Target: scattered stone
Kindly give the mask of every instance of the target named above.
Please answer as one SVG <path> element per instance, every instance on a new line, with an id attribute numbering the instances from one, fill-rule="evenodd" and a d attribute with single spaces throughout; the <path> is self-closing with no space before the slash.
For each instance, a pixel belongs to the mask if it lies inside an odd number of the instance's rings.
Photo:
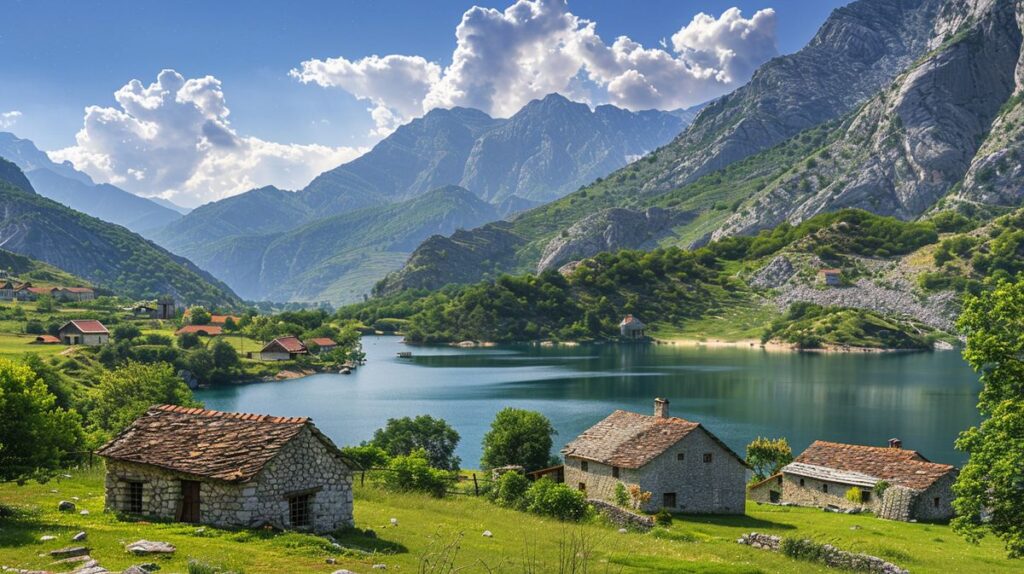
<path id="1" fill-rule="evenodd" d="M 59 491 L 56 489 L 50 489 L 50 493 L 56 494 Z"/>
<path id="2" fill-rule="evenodd" d="M 72 541 L 79 542 L 84 541 L 87 537 L 87 533 L 83 531 L 76 534 L 72 537 Z"/>
<path id="3" fill-rule="evenodd" d="M 89 555 L 90 549 L 83 546 L 74 546 L 72 547 L 66 547 L 59 549 L 50 551 L 49 555 L 56 558 L 64 558 Z"/>
<path id="4" fill-rule="evenodd" d="M 76 510 L 76 506 L 72 501 L 63 500 L 58 503 L 58 508 L 57 506 L 58 511 L 65 512 L 73 512 Z"/>
<path id="5" fill-rule="evenodd" d="M 343 570 L 337 570 L 331 574 L 356 574 L 355 572 L 345 569 L 341 569 Z"/>
<path id="6" fill-rule="evenodd" d="M 88 510 L 83 510 L 79 512 L 80 515 L 85 516 L 89 515 L 90 514 Z"/>
<path id="7" fill-rule="evenodd" d="M 625 528 L 619 528 L 617 533 L 624 534 L 628 533 L 628 530 Z"/>
<path id="8" fill-rule="evenodd" d="M 139 565 L 140 568 L 146 572 L 155 572 L 161 569 L 160 565 L 151 562 L 149 563 L 144 563 Z"/>
<path id="9" fill-rule="evenodd" d="M 75 556 L 58 560 L 54 563 L 61 564 L 74 564 L 92 561 L 93 559 L 88 555 L 83 555 L 81 556 Z"/>
<path id="10" fill-rule="evenodd" d="M 45 535 L 39 538 L 41 542 L 45 542 L 52 541 L 57 539 L 57 537 L 52 535 Z"/>
<path id="11" fill-rule="evenodd" d="M 66 479 L 71 479 L 72 477 L 72 475 L 68 474 L 62 474 L 61 476 Z"/>
<path id="12" fill-rule="evenodd" d="M 371 569 L 380 570 L 387 570 L 387 565 L 385 564 L 374 564 Z"/>
<path id="13" fill-rule="evenodd" d="M 485 530 L 482 535 L 489 538 L 493 537 L 493 535 L 491 531 L 487 530 Z"/>
<path id="14" fill-rule="evenodd" d="M 326 565 L 327 564 L 333 565 L 337 562 L 335 558 L 330 558 L 330 557 L 325 560 Z"/>
<path id="15" fill-rule="evenodd" d="M 175 552 L 176 548 L 172 545 L 165 542 L 157 542 L 144 540 L 140 540 L 126 546 L 126 551 L 136 555 L 159 554 L 170 554 Z"/>
<path id="16" fill-rule="evenodd" d="M 148 574 L 150 572 L 137 565 L 133 565 L 127 569 L 122 572 L 122 574 Z"/>
<path id="17" fill-rule="evenodd" d="M 398 525 L 398 521 L 397 518 L 391 518 L 390 520 L 390 524 L 393 526 L 397 526 Z"/>

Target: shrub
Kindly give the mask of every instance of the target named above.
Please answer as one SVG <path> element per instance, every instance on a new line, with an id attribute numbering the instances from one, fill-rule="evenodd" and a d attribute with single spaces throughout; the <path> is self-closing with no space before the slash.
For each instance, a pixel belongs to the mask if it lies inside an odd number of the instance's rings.
<path id="1" fill-rule="evenodd" d="M 790 558 L 815 562 L 823 560 L 825 552 L 823 545 L 807 539 L 783 538 L 780 547 L 781 553 Z"/>
<path id="2" fill-rule="evenodd" d="M 443 497 L 447 489 L 448 476 L 446 472 L 431 467 L 425 450 L 419 449 L 410 454 L 394 457 L 388 465 L 389 471 L 385 474 L 384 483 L 387 488 L 397 491 L 415 491 L 424 492 L 438 498 Z"/>
<path id="3" fill-rule="evenodd" d="M 662 507 L 655 515 L 655 521 L 657 525 L 666 527 L 671 525 L 673 518 L 671 513 L 666 509 Z"/>
<path id="4" fill-rule="evenodd" d="M 557 484 L 547 478 L 542 478 L 533 483 L 526 493 L 527 509 L 534 513 L 568 521 L 579 521 L 589 516 L 590 508 L 583 493 L 564 484 Z"/>
<path id="5" fill-rule="evenodd" d="M 389 456 L 384 450 L 378 447 L 370 445 L 355 446 L 345 447 L 341 449 L 343 455 L 355 462 L 362 469 L 380 468 L 386 466 L 389 461 Z"/>
<path id="6" fill-rule="evenodd" d="M 501 506 L 518 509 L 522 509 L 527 505 L 526 494 L 531 485 L 529 481 L 523 474 L 513 471 L 502 474 L 496 482 L 496 485 L 492 492 L 493 500 Z"/>
<path id="7" fill-rule="evenodd" d="M 25 334 L 31 334 L 40 335 L 45 333 L 45 328 L 41 322 L 37 320 L 31 320 L 26 323 L 25 328 Z"/>
<path id="8" fill-rule="evenodd" d="M 431 467 L 447 470 L 458 470 L 461 461 L 454 453 L 460 439 L 459 433 L 443 419 L 432 417 L 428 415 L 421 415 L 414 418 L 406 417 L 388 420 L 386 426 L 375 431 L 372 439 L 366 444 L 378 447 L 391 456 L 408 455 L 420 449 L 425 452 Z"/>
<path id="9" fill-rule="evenodd" d="M 178 338 L 178 344 L 180 348 L 185 349 L 191 349 L 196 347 L 200 345 L 200 341 L 198 335 L 194 333 L 182 333 Z"/>
<path id="10" fill-rule="evenodd" d="M 873 490 L 875 494 L 878 498 L 881 498 L 889 487 L 890 483 L 884 480 L 881 480 L 875 484 Z"/>
<path id="11" fill-rule="evenodd" d="M 120 341 L 131 340 L 136 338 L 142 336 L 141 330 L 133 324 L 127 323 L 123 323 L 114 328 L 113 333 L 114 339 Z"/>
<path id="12" fill-rule="evenodd" d="M 851 487 L 846 491 L 845 496 L 846 500 L 852 503 L 856 504 L 860 504 L 862 501 L 862 490 L 858 487 Z"/>
<path id="13" fill-rule="evenodd" d="M 620 482 L 616 484 L 614 492 L 614 500 L 617 505 L 621 507 L 627 507 L 631 501 L 627 490 L 624 484 Z"/>

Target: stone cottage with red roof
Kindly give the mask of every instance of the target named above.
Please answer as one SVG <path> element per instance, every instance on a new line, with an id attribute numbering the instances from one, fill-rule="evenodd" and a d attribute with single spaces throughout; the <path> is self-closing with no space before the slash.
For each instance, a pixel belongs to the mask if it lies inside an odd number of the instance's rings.
<path id="1" fill-rule="evenodd" d="M 655 399 L 654 416 L 618 410 L 582 433 L 562 450 L 565 462 L 564 479 L 567 484 L 585 492 L 588 498 L 614 503 L 615 486 L 621 482 L 627 489 L 634 485 L 652 495 L 641 510 L 654 511 L 663 508 L 675 512 L 721 514 L 743 514 L 745 510 L 745 480 L 748 466 L 735 452 L 699 423 L 669 416 L 667 399 Z"/>
<path id="2" fill-rule="evenodd" d="M 751 498 L 755 500 L 846 510 L 857 508 L 873 511 L 880 517 L 896 520 L 945 520 L 953 517 L 952 486 L 957 474 L 956 468 L 950 465 L 931 462 L 917 451 L 904 449 L 899 439 L 891 439 L 887 448 L 818 441 L 813 443 L 778 474 L 750 487 Z M 857 500 L 847 499 L 847 493 L 856 487 Z"/>
<path id="3" fill-rule="evenodd" d="M 308 354 L 308 350 L 304 343 L 296 337 L 288 337 L 275 338 L 263 348 L 260 353 L 261 360 L 266 361 L 283 361 L 297 358 L 300 355 Z"/>
<path id="4" fill-rule="evenodd" d="M 305 417 L 292 418 L 224 412 L 164 405 L 153 407 L 97 452 L 106 460 L 106 508 L 111 511 L 168 520 L 228 527 L 273 527 L 326 533 L 353 524 L 352 476 L 349 463 L 336 446 Z"/>
<path id="5" fill-rule="evenodd" d="M 110 334 L 106 327 L 98 320 L 71 320 L 59 329 L 58 336 L 65 345 L 75 345 L 98 346 L 109 343 Z"/>

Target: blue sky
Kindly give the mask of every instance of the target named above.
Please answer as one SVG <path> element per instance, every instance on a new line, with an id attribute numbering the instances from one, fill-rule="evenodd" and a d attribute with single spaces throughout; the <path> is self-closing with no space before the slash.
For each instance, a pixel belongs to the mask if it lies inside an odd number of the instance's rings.
<path id="1" fill-rule="evenodd" d="M 443 69 L 452 63 L 456 28 L 465 11 L 475 5 L 505 10 L 513 1 L 483 2 L 377 0 L 373 1 L 255 2 L 177 0 L 173 2 L 6 0 L 0 25 L 0 113 L 17 111 L 21 114 L 8 129 L 48 150 L 70 147 L 83 124 L 83 109 L 93 105 L 118 109 L 113 93 L 134 78 L 149 86 L 163 68 L 175 69 L 184 79 L 215 76 L 227 105 L 231 133 L 268 142 L 360 148 L 371 145 L 385 132 L 371 117 L 367 108 L 401 110 L 403 104 L 365 96 L 363 100 L 321 77 L 303 83 L 288 73 L 306 61 L 343 57 L 354 62 L 367 56 L 392 54 L 417 56 Z M 609 45 L 620 35 L 649 48 L 658 48 L 659 40 L 668 40 L 702 11 L 716 18 L 731 7 L 740 8 L 745 19 L 766 8 L 774 9 L 774 39 L 780 54 L 795 51 L 808 41 L 832 9 L 847 3 L 843 0 L 691 0 L 569 2 L 568 10 L 578 18 L 592 21 L 600 38 Z M 492 103 L 491 114 L 520 104 L 514 100 Z M 411 117 L 408 109 L 390 121 L 392 126 Z M 140 186 L 142 194 L 162 192 L 164 188 Z M 117 173 L 107 178 L 87 169 L 96 178 L 117 180 Z M 446 100 L 459 105 L 477 100 Z"/>

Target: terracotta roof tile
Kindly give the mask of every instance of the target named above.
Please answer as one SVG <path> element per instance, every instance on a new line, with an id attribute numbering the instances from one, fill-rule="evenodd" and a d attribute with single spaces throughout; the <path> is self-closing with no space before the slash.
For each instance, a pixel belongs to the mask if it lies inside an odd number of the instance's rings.
<path id="1" fill-rule="evenodd" d="M 624 468 L 641 468 L 701 426 L 701 424 L 674 417 L 667 418 L 645 415 L 616 409 L 612 414 L 588 429 L 567 445 L 562 451 L 563 455 L 575 457 Z M 704 429 L 710 436 L 735 456 L 718 438 Z"/>
<path id="2" fill-rule="evenodd" d="M 63 331 L 70 326 L 82 334 L 109 334 L 109 332 L 105 326 L 98 320 L 72 320 L 61 327 L 60 331 Z"/>
<path id="3" fill-rule="evenodd" d="M 223 412 L 169 405 L 153 406 L 124 431 L 97 452 L 101 457 L 154 466 L 191 475 L 227 481 L 244 482 L 253 479 L 282 448 L 308 426 L 314 434 L 335 452 L 337 448 L 313 426 L 311 420 L 305 417 L 278 417 L 267 415 Z"/>
<path id="4" fill-rule="evenodd" d="M 938 479 L 955 470 L 954 466 L 930 462 L 917 451 L 898 448 L 855 445 L 822 441 L 816 441 L 795 458 L 794 462 L 837 470 L 857 473 L 922 491 L 927 488 Z"/>
<path id="5" fill-rule="evenodd" d="M 220 326 L 212 325 L 188 325 L 178 329 L 174 334 L 179 335 L 186 333 L 206 334 L 208 336 L 218 336 L 222 334 L 222 329 Z"/>
<path id="6" fill-rule="evenodd" d="M 304 353 L 308 351 L 302 341 L 296 337 L 280 337 L 267 344 L 262 350 L 264 352 L 271 352 L 277 350 L 279 350 L 290 353 Z"/>
<path id="7" fill-rule="evenodd" d="M 324 337 L 319 338 L 314 338 L 309 341 L 321 347 L 333 346 L 337 346 L 337 344 L 334 340 Z"/>

